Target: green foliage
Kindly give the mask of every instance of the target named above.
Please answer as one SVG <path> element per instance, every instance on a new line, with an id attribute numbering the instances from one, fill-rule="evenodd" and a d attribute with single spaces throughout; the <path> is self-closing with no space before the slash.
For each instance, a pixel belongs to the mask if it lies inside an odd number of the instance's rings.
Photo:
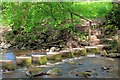
<path id="1" fill-rule="evenodd" d="M 118 4 L 114 3 L 114 5 L 112 9 L 106 17 L 108 24 L 111 24 L 115 26 L 115 29 L 117 26 L 117 29 L 120 29 L 120 21 L 119 23 L 120 19 L 120 14 L 119 16 L 120 12 L 120 4 Z"/>
<path id="2" fill-rule="evenodd" d="M 49 3 L 41 2 L 42 3 L 38 2 L 8 2 L 10 3 L 5 2 L 1 4 L 2 8 L 2 23 L 5 25 L 9 25 L 12 29 L 12 31 L 7 35 L 8 39 L 6 39 L 12 41 L 12 44 L 17 45 L 15 44 L 19 44 L 18 47 L 22 46 L 26 46 L 26 47 L 30 45 L 37 46 L 42 46 L 40 45 L 44 42 L 46 43 L 52 41 L 59 40 L 59 38 L 63 38 L 67 36 L 72 34 L 73 36 L 77 34 L 78 35 L 74 37 L 80 36 L 78 37 L 82 39 L 81 40 L 88 38 L 84 36 L 89 35 L 76 29 L 75 30 L 74 24 L 76 23 L 80 24 L 80 17 L 72 13 L 75 13 L 84 17 L 89 18 L 93 18 L 104 17 L 109 11 L 112 7 L 112 5 L 109 1 L 108 3 L 104 2 L 97 3 L 95 2 L 66 2 L 68 3 L 60 2 L 56 2 L 58 3 L 52 2 L 47 2 Z M 60 31 L 65 30 L 63 33 Z M 45 38 L 47 39 L 44 39 Z M 54 38 L 56 39 L 53 39 Z"/>
<path id="3" fill-rule="evenodd" d="M 13 29 L 14 30 L 19 30 L 21 28 L 28 32 L 34 28 L 35 27 L 41 27 L 41 33 L 43 30 L 43 32 L 47 30 L 47 27 L 42 27 L 42 25 L 47 25 L 52 26 L 53 29 L 62 29 L 66 28 L 71 29 L 71 27 L 72 23 L 69 23 L 65 24 L 66 19 L 67 20 L 70 20 L 72 18 L 77 18 L 75 17 L 71 17 L 71 12 L 75 12 L 82 15 L 83 16 L 90 18 L 99 17 L 103 16 L 110 10 L 112 6 L 111 3 L 107 3 L 103 2 L 102 3 L 88 2 L 80 2 L 76 3 L 74 2 L 64 3 L 60 2 L 56 3 L 52 2 L 54 3 L 48 2 L 50 3 L 40 3 L 22 2 L 23 3 L 18 2 L 14 3 L 13 2 L 9 3 L 2 3 L 3 21 L 5 23 L 9 24 Z M 65 25 L 60 25 L 63 24 Z"/>
<path id="4" fill-rule="evenodd" d="M 106 14 L 107 13 L 111 10 L 112 6 L 113 5 L 109 2 L 82 2 L 80 3 L 75 3 L 74 8 L 75 11 L 83 16 L 84 16 L 88 18 L 95 18 L 104 17 Z"/>
<path id="5" fill-rule="evenodd" d="M 116 34 L 117 30 L 118 30 L 117 26 L 113 25 L 108 25 L 106 26 L 105 24 L 104 28 L 105 32 L 104 32 L 106 36 L 107 34 L 109 38 L 110 37 Z"/>

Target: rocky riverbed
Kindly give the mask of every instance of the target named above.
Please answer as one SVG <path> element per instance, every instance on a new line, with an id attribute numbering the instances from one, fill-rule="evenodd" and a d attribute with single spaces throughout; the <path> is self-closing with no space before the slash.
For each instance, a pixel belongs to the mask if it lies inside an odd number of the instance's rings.
<path id="1" fill-rule="evenodd" d="M 115 59 L 117 58 L 107 58 L 93 55 L 89 55 L 86 57 L 81 57 L 75 58 L 65 59 L 59 62 L 53 63 L 47 62 L 47 64 L 45 65 L 37 66 L 33 66 L 29 68 L 24 68 L 18 69 L 15 71 L 6 73 L 2 73 L 2 78 L 30 78 L 30 76 L 25 74 L 27 71 L 31 71 L 33 76 L 34 75 L 41 73 L 42 72 L 50 73 L 49 74 L 49 75 L 47 74 L 39 75 L 32 78 L 120 78 L 119 65 L 119 58 Z"/>

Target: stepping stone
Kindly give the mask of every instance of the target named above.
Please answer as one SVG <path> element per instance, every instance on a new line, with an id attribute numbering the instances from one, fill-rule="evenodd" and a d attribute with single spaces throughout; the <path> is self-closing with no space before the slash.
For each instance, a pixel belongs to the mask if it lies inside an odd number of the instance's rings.
<path id="1" fill-rule="evenodd" d="M 3 71 L 4 70 L 12 71 L 16 69 L 16 65 L 15 65 L 13 60 L 0 60 L 0 69 L 1 67 Z"/>
<path id="2" fill-rule="evenodd" d="M 74 55 L 79 57 L 80 56 L 86 56 L 87 54 L 86 48 L 73 48 L 73 53 L 76 54 Z"/>
<path id="3" fill-rule="evenodd" d="M 73 58 L 74 57 L 74 53 L 72 52 L 70 51 L 72 50 L 62 50 L 64 51 L 60 51 L 60 55 L 61 54 L 63 58 Z"/>
<path id="4" fill-rule="evenodd" d="M 35 63 L 42 65 L 46 64 L 47 62 L 47 56 L 45 55 L 32 55 L 32 62 Z"/>
<path id="5" fill-rule="evenodd" d="M 96 54 L 99 53 L 99 48 L 95 46 L 85 46 L 86 49 L 88 53 Z"/>
<path id="6" fill-rule="evenodd" d="M 47 53 L 47 58 L 48 60 L 61 61 L 62 59 L 62 54 L 61 56 L 60 52 L 47 52 L 46 55 Z"/>
<path id="7" fill-rule="evenodd" d="M 120 53 L 110 53 L 105 56 L 107 57 L 116 58 L 120 58 Z"/>
<path id="8" fill-rule="evenodd" d="M 22 66 L 29 67 L 31 65 L 32 61 L 31 57 L 25 57 L 27 56 L 23 57 L 16 57 L 16 64 L 19 66 L 24 67 Z"/>

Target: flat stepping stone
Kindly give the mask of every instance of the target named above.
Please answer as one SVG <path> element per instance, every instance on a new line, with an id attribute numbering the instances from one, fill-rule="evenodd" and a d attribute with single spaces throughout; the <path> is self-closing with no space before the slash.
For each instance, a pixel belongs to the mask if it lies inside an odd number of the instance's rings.
<path id="1" fill-rule="evenodd" d="M 75 54 L 77 54 L 79 56 L 86 56 L 87 54 L 86 48 L 73 48 Z"/>
<path id="2" fill-rule="evenodd" d="M 47 52 L 46 55 L 47 53 L 47 58 L 48 60 L 61 61 L 62 59 L 62 54 L 61 56 L 60 52 Z"/>
<path id="3" fill-rule="evenodd" d="M 45 55 L 32 55 L 32 62 L 35 63 L 42 65 L 46 64 L 47 62 L 47 56 Z"/>
<path id="4" fill-rule="evenodd" d="M 94 54 L 99 53 L 99 48 L 95 46 L 85 46 L 86 49 L 88 53 L 90 53 Z"/>
<path id="5" fill-rule="evenodd" d="M 16 69 L 16 65 L 15 65 L 13 60 L 0 60 L 0 68 L 1 66 L 2 70 L 5 70 L 12 71 Z"/>
<path id="6" fill-rule="evenodd" d="M 16 57 L 16 64 L 19 66 L 23 67 L 24 66 L 29 67 L 31 65 L 32 61 L 31 57 L 25 57 L 27 56 L 23 57 Z"/>
<path id="7" fill-rule="evenodd" d="M 105 56 L 107 57 L 116 58 L 120 58 L 120 53 L 110 53 Z"/>
<path id="8" fill-rule="evenodd" d="M 74 57 L 74 53 L 70 50 L 62 50 L 64 51 L 60 51 L 60 55 L 61 54 L 63 58 L 73 58 Z"/>

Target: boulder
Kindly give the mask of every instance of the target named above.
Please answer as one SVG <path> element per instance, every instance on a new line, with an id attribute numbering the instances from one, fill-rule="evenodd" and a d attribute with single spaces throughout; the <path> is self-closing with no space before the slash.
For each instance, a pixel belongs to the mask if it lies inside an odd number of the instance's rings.
<path id="1" fill-rule="evenodd" d="M 85 72 L 87 71 L 83 72 L 80 72 L 76 74 L 76 76 L 85 77 L 85 78 L 89 78 L 90 75 L 91 77 L 91 72 Z"/>
<path id="2" fill-rule="evenodd" d="M 59 68 L 54 68 L 50 70 L 48 70 L 46 74 L 57 76 L 62 75 L 62 70 Z"/>
<path id="3" fill-rule="evenodd" d="M 31 72 L 33 75 L 37 74 L 41 72 L 46 68 L 42 67 L 34 67 L 32 66 L 27 69 L 27 70 Z"/>

